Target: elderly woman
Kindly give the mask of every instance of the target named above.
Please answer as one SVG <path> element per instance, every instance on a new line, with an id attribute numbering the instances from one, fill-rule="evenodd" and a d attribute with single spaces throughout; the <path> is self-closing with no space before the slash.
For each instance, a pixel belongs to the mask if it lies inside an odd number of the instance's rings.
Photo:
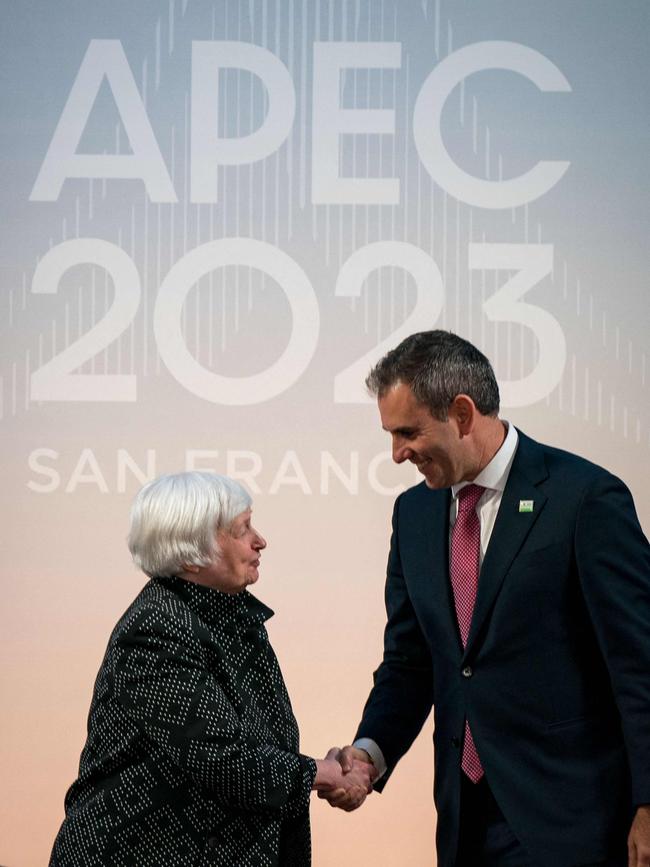
<path id="1" fill-rule="evenodd" d="M 251 523 L 251 498 L 234 480 L 207 473 L 191 472 L 157 478 L 140 491 L 132 507 L 129 544 L 134 561 L 151 579 L 115 626 L 97 678 L 88 721 L 88 738 L 80 760 L 79 776 L 65 798 L 66 816 L 54 845 L 50 867 L 86 867 L 112 865 L 140 867 L 178 867 L 204 865 L 230 867 L 301 866 L 310 864 L 309 798 L 312 788 L 335 794 L 354 809 L 370 790 L 369 768 L 361 763 L 344 776 L 335 759 L 315 760 L 298 753 L 298 730 L 275 654 L 271 649 L 264 623 L 274 613 L 245 589 L 257 580 L 264 540 Z"/>

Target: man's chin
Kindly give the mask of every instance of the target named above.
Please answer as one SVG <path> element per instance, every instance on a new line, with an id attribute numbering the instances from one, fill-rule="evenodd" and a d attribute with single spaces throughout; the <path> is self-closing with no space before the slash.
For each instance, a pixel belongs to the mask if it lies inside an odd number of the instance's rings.
<path id="1" fill-rule="evenodd" d="M 429 489 L 436 490 L 442 489 L 450 486 L 444 482 L 446 481 L 439 479 L 431 478 L 427 476 L 424 476 L 424 481 L 426 485 Z"/>

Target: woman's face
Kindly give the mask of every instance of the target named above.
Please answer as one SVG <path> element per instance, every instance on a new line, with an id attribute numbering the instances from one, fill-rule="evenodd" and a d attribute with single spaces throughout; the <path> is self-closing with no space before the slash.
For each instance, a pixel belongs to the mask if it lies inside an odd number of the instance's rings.
<path id="1" fill-rule="evenodd" d="M 260 554 L 266 546 L 266 541 L 251 524 L 251 510 L 247 509 L 235 518 L 228 529 L 218 531 L 217 538 L 220 553 L 212 564 L 200 568 L 197 578 L 201 583 L 227 593 L 238 593 L 257 580 L 259 576 Z"/>

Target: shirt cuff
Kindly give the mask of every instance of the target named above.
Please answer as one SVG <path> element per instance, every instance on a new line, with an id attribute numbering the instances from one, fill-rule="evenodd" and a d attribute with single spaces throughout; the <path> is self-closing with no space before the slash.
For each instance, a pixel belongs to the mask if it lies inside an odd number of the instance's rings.
<path id="1" fill-rule="evenodd" d="M 377 779 L 381 778 L 386 773 L 387 765 L 384 756 L 380 748 L 375 741 L 369 738 L 359 738 L 352 744 L 356 748 L 365 750 L 369 755 L 378 774 Z"/>

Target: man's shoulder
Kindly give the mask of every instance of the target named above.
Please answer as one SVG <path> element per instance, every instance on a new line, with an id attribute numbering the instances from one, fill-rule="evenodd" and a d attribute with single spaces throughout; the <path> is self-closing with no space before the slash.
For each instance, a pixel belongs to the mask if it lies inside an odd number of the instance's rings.
<path id="1" fill-rule="evenodd" d="M 515 461 L 520 464 L 528 462 L 532 459 L 543 460 L 550 477 L 556 477 L 562 474 L 566 481 L 581 479 L 587 482 L 600 478 L 611 477 L 612 475 L 607 469 L 585 457 L 564 449 L 539 442 L 518 430 L 519 441 Z"/>

